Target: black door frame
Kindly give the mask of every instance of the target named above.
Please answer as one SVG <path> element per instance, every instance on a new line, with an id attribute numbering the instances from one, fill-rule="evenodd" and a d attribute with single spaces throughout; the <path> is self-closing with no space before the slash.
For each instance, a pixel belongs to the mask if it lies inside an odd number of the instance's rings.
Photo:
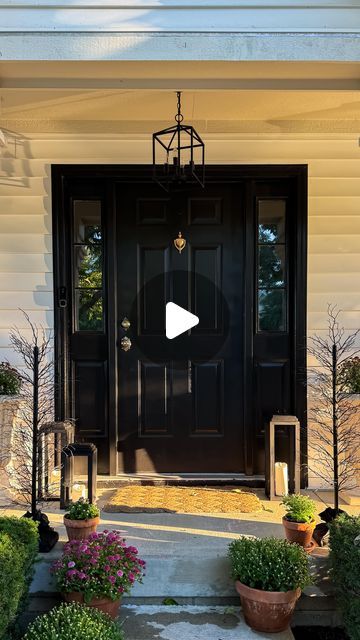
<path id="1" fill-rule="evenodd" d="M 148 165 L 56 165 L 52 166 L 53 263 L 54 267 L 54 317 L 56 376 L 55 396 L 56 420 L 71 418 L 71 405 L 69 357 L 69 305 L 63 308 L 59 302 L 63 294 L 62 286 L 70 291 L 68 260 L 68 229 L 66 211 L 69 201 L 69 185 L 75 180 L 90 180 L 89 187 L 101 194 L 107 213 L 107 223 L 111 229 L 111 234 L 105 229 L 107 290 L 116 293 L 116 218 L 113 181 L 131 183 L 152 181 L 152 168 Z M 205 178 L 208 183 L 219 181 L 230 182 L 246 181 L 246 208 L 251 211 L 254 199 L 253 187 L 256 180 L 277 180 L 292 179 L 297 196 L 297 208 L 295 241 L 292 247 L 296 268 L 293 282 L 295 306 L 293 311 L 296 330 L 292 334 L 292 347 L 294 362 L 293 396 L 292 400 L 293 410 L 300 420 L 302 425 L 306 427 L 306 337 L 307 303 L 307 165 L 207 165 Z M 110 474 L 115 475 L 117 471 L 117 341 L 116 329 L 118 325 L 116 295 L 108 296 L 109 316 L 115 320 L 108 324 L 108 468 Z M 245 468 L 246 475 L 253 475 L 253 453 L 256 442 L 252 434 L 253 409 L 248 401 L 249 391 L 247 383 L 251 376 L 244 375 L 244 392 L 245 401 L 244 418 Z M 245 264 L 250 265 L 245 274 L 245 286 L 254 291 L 254 260 L 255 238 L 247 232 L 245 252 Z M 245 316 L 245 362 L 250 366 L 253 356 L 251 347 L 252 342 L 254 315 L 253 303 L 248 302 L 252 308 L 244 310 Z M 302 466 L 302 484 L 306 486 L 307 440 L 305 427 L 301 431 Z"/>

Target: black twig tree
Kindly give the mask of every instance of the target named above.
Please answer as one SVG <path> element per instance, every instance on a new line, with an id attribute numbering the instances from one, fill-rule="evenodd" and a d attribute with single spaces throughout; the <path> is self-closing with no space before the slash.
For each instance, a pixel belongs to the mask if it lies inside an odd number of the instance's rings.
<path id="1" fill-rule="evenodd" d="M 339 492 L 344 489 L 351 489 L 357 486 L 360 472 L 360 408 L 358 403 L 349 392 L 346 380 L 342 374 L 343 370 L 359 351 L 356 349 L 359 330 L 349 334 L 339 323 L 339 312 L 335 306 L 328 305 L 328 330 L 325 336 L 316 335 L 310 339 L 309 352 L 312 359 L 308 368 L 309 407 L 308 412 L 309 471 L 327 485 L 333 486 L 335 511 L 339 512 Z"/>
<path id="2" fill-rule="evenodd" d="M 10 332 L 10 342 L 14 349 L 20 356 L 23 365 L 19 368 L 21 383 L 20 399 L 17 425 L 12 436 L 13 464 L 9 471 L 9 481 L 17 497 L 17 501 L 27 507 L 34 519 L 38 508 L 42 500 L 41 484 L 45 473 L 45 460 L 41 453 L 40 441 L 41 437 L 40 432 L 42 425 L 51 422 L 54 418 L 54 367 L 52 343 L 52 336 L 43 329 L 33 324 L 27 314 L 23 312 L 28 325 L 27 335 L 22 334 L 19 329 L 15 328 Z"/>

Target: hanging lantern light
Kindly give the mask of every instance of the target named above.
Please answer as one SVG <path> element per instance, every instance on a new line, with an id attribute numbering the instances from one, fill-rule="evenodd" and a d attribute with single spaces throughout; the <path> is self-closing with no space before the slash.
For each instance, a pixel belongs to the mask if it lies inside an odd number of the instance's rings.
<path id="1" fill-rule="evenodd" d="M 203 187 L 205 182 L 205 145 L 201 138 L 192 125 L 183 124 L 183 116 L 181 112 L 181 92 L 177 91 L 177 113 L 175 117 L 176 124 L 153 134 L 153 178 L 165 191 L 177 190 L 189 182 L 196 182 Z"/>

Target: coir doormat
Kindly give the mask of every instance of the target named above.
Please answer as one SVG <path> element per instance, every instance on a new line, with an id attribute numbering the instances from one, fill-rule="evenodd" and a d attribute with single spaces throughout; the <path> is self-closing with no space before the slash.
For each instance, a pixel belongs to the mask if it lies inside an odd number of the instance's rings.
<path id="1" fill-rule="evenodd" d="M 104 512 L 157 513 L 163 512 L 174 513 L 249 513 L 262 510 L 262 506 L 258 497 L 253 493 L 227 487 L 214 487 L 208 488 L 168 486 L 152 486 L 130 485 L 114 491 L 103 509 Z"/>

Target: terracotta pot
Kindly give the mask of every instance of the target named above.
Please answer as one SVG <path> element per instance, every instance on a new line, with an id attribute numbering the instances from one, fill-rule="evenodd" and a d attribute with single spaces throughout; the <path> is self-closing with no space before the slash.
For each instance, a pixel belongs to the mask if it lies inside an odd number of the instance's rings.
<path id="1" fill-rule="evenodd" d="M 296 603 L 301 594 L 301 589 L 299 588 L 293 591 L 283 592 L 270 592 L 251 588 L 236 580 L 236 589 L 240 596 L 243 613 L 246 623 L 254 630 L 267 633 L 274 633 L 284 631 L 289 627 Z"/>
<path id="2" fill-rule="evenodd" d="M 89 603 L 85 603 L 83 594 L 79 592 L 70 592 L 68 593 L 63 593 L 62 596 L 66 602 L 75 602 L 84 605 L 88 607 L 95 608 L 108 615 L 114 620 L 118 617 L 121 599 L 113 601 L 109 598 L 105 597 L 99 598 L 93 598 Z"/>
<path id="3" fill-rule="evenodd" d="M 315 548 L 315 543 L 312 539 L 313 532 L 316 524 L 315 520 L 309 523 L 299 523 L 291 521 L 283 517 L 282 521 L 284 527 L 287 540 L 293 543 L 296 543 L 303 547 L 307 552 L 311 552 Z"/>
<path id="4" fill-rule="evenodd" d="M 100 517 L 93 518 L 84 520 L 72 520 L 66 517 L 66 514 L 64 517 L 64 522 L 69 540 L 84 540 L 88 538 L 90 534 L 95 532 L 100 521 Z"/>

